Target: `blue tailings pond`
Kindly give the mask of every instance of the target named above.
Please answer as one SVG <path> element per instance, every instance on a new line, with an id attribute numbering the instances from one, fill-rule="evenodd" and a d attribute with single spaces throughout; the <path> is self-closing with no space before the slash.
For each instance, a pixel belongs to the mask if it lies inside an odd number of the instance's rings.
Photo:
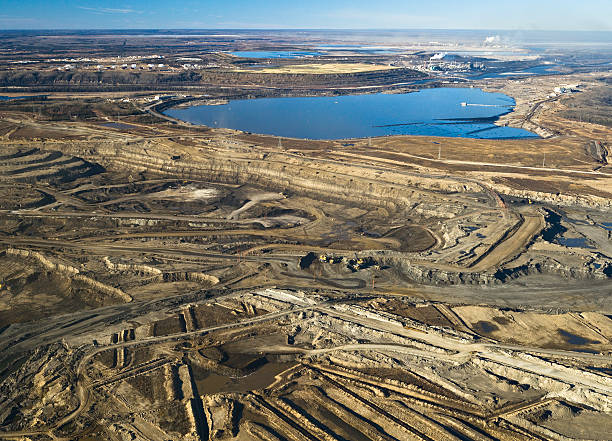
<path id="1" fill-rule="evenodd" d="M 223 105 L 200 105 L 187 108 L 172 108 L 165 111 L 166 115 L 195 124 L 287 137 L 309 139 L 343 139 L 399 135 L 413 135 L 491 139 L 502 139 L 538 137 L 533 133 L 522 129 L 494 125 L 499 116 L 511 112 L 515 104 L 513 99 L 501 93 L 488 93 L 476 88 L 433 88 L 406 94 L 376 94 L 320 97 L 265 98 L 245 100 L 235 100 Z"/>
<path id="2" fill-rule="evenodd" d="M 332 54 L 336 52 L 345 52 L 362 53 L 365 55 L 383 55 L 400 53 L 402 52 L 406 52 L 406 50 L 398 47 L 376 46 L 348 45 L 341 44 L 339 45 L 330 44 L 316 47 L 316 49 L 328 51 Z"/>
<path id="3" fill-rule="evenodd" d="M 14 97 L 10 96 L 0 96 L 0 101 L 17 100 L 30 98 L 32 97 L 24 96 L 18 96 Z"/>
<path id="4" fill-rule="evenodd" d="M 318 56 L 323 54 L 318 52 L 302 51 L 285 51 L 282 50 L 278 51 L 240 51 L 230 52 L 230 54 L 238 57 L 249 58 L 261 58 L 265 59 L 278 58 L 284 58 L 289 59 L 294 58 L 313 57 Z"/>
<path id="5" fill-rule="evenodd" d="M 547 75 L 554 75 L 561 74 L 560 66 L 556 65 L 540 65 L 538 66 L 534 66 L 529 68 L 506 71 L 487 72 L 473 77 L 473 79 L 500 78 L 504 78 L 528 76 Z"/>

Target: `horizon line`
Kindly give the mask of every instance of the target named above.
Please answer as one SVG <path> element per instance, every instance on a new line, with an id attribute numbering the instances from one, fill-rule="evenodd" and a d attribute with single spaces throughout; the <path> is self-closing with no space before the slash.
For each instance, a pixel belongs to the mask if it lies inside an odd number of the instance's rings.
<path id="1" fill-rule="evenodd" d="M 40 31 L 123 31 L 243 31 L 344 31 L 409 31 L 413 30 L 424 31 L 487 31 L 510 32 L 593 32 L 612 33 L 612 30 L 600 29 L 534 29 L 516 28 L 512 29 L 496 28 L 429 28 L 425 27 L 397 28 L 300 28 L 297 27 L 293 28 L 223 28 L 219 27 L 207 28 L 134 28 L 96 28 L 91 28 L 0 28 L 0 32 L 22 32 L 27 31 L 31 32 Z"/>

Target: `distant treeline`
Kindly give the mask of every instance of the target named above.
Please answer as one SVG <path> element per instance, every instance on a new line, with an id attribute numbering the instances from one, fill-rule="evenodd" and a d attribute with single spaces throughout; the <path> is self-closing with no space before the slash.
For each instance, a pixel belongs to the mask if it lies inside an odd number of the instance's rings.
<path id="1" fill-rule="evenodd" d="M 24 70 L 0 72 L 0 87 L 23 87 L 33 92 L 44 91 L 131 91 L 158 89 L 169 90 L 174 87 L 178 88 L 204 86 L 265 86 L 291 88 L 323 87 L 328 88 L 373 85 L 384 85 L 413 80 L 426 75 L 408 68 L 367 72 L 336 74 L 286 74 L 239 72 L 212 70 L 166 73 L 142 71 L 44 71 Z"/>
<path id="2" fill-rule="evenodd" d="M 191 83 L 198 84 L 202 79 L 201 75 L 195 72 L 168 73 L 164 74 L 152 72 L 108 71 L 44 71 L 22 70 L 20 71 L 6 71 L 0 72 L 0 87 L 32 87 L 64 85 L 159 85 Z"/>
<path id="3" fill-rule="evenodd" d="M 80 120 L 98 118 L 102 115 L 112 116 L 110 117 L 141 115 L 144 113 L 132 103 L 114 102 L 109 102 L 100 98 L 81 100 L 69 99 L 49 100 L 45 99 L 39 100 L 22 100 L 0 101 L 0 110 L 15 112 L 24 112 L 34 114 L 36 118 L 55 121 L 70 120 L 76 118 Z"/>

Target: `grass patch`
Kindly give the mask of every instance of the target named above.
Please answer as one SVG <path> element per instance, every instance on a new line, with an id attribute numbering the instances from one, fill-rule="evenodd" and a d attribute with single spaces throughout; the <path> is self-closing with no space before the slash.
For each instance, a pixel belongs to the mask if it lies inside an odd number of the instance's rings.
<path id="1" fill-rule="evenodd" d="M 261 69 L 237 70 L 240 72 L 267 73 L 284 74 L 341 74 L 397 69 L 395 67 L 384 65 L 378 65 L 363 63 L 327 63 L 323 64 L 312 64 L 292 65 L 273 67 L 268 67 Z"/>

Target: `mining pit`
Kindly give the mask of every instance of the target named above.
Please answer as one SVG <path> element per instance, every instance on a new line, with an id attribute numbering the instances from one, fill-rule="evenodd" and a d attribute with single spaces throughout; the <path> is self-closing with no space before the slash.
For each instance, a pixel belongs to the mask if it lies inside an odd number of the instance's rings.
<path id="1" fill-rule="evenodd" d="M 205 43 L 187 50 L 183 44 L 154 40 L 168 51 L 168 71 L 138 72 L 132 84 L 124 83 L 127 73 L 105 71 L 96 87 L 87 79 L 96 73 L 85 68 L 73 75 L 47 68 L 44 59 L 74 37 L 74 53 L 88 46 L 79 37 L 59 36 L 35 53 L 31 39 L 15 40 L 37 63 L 0 72 L 0 88 L 44 89 L 48 96 L 0 103 L 0 439 L 149 440 L 365 440 L 525 440 L 608 439 L 612 418 L 612 173 L 608 162 L 612 133 L 601 107 L 610 101 L 599 93 L 610 80 L 610 72 L 566 70 L 562 73 L 519 78 L 462 78 L 472 86 L 513 96 L 517 108 L 496 122 L 536 132 L 541 137 L 511 140 L 402 136 L 333 140 L 294 139 L 193 125 L 164 116 L 164 107 L 205 100 L 265 96 L 315 96 L 355 92 L 405 92 L 419 87 L 411 82 L 427 75 L 407 66 L 379 67 L 397 61 L 394 55 L 347 55 L 317 59 L 280 59 L 267 63 L 216 52 L 207 57 L 221 66 L 197 74 L 179 71 L 173 60 L 197 50 L 267 50 L 257 41 Z M 585 95 L 549 97 L 559 84 L 582 83 Z M 210 95 L 154 100 L 160 92 Z M 529 69 L 534 62 L 513 62 L 502 67 Z M 23 72 L 42 71 L 37 83 Z M 415 53 L 406 58 L 420 62 L 426 55 Z M 146 50 L 132 41 L 126 51 Z M 590 117 L 579 117 L 597 102 Z M 449 79 L 436 76 L 433 85 Z"/>

